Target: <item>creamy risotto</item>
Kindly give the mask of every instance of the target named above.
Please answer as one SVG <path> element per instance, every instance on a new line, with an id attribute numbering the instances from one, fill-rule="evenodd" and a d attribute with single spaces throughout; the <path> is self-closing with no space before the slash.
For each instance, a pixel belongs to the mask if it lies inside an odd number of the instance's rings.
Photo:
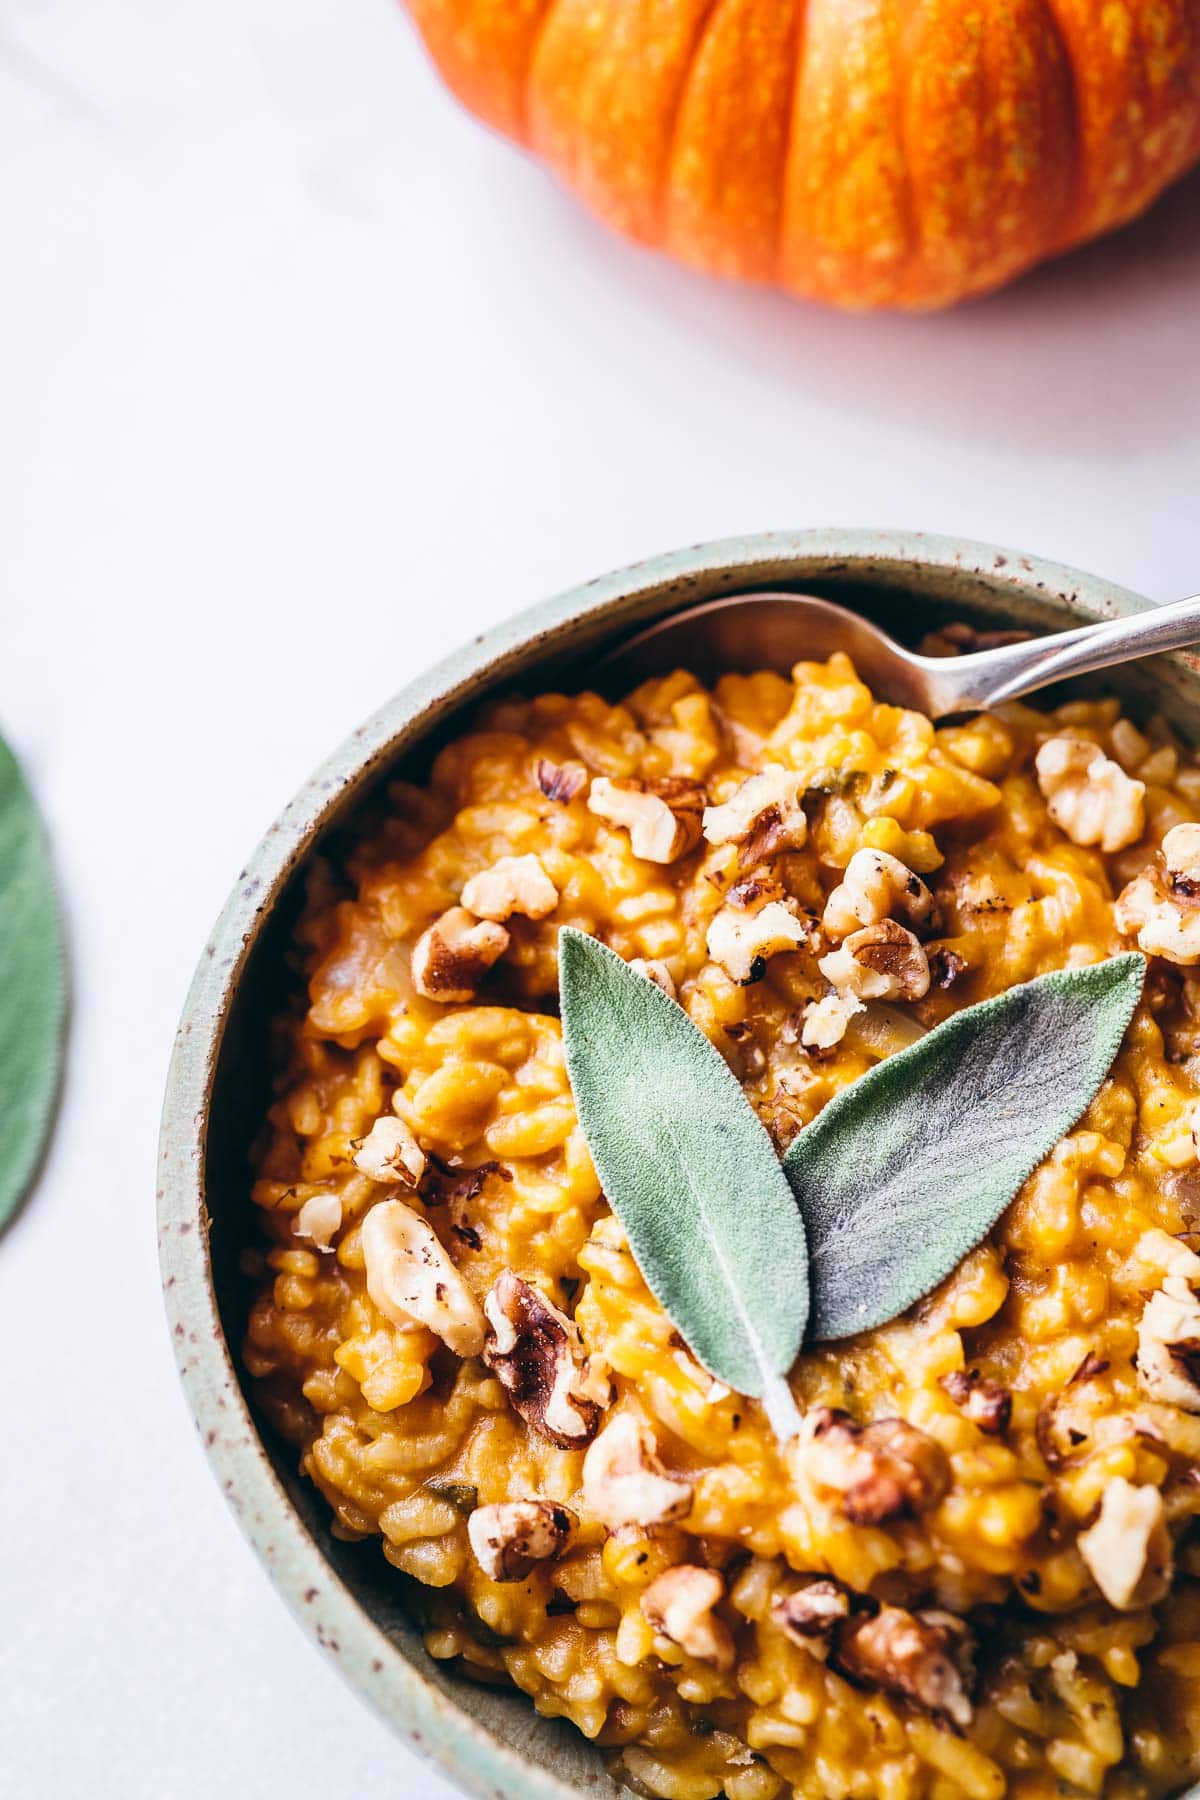
<path id="1" fill-rule="evenodd" d="M 1168 1796 L 1200 1766 L 1200 1391 L 1200 1169 L 1200 765 L 1160 722 L 1137 727 L 1108 699 L 1039 712 L 1019 704 L 950 728 L 874 700 L 844 655 L 778 674 L 726 675 L 710 692 L 683 671 L 645 684 L 618 706 L 589 693 L 501 701 L 437 757 L 427 787 L 395 783 L 339 859 L 315 862 L 294 950 L 305 988 L 275 1031 L 276 1097 L 254 1152 L 265 1245 L 246 1259 L 258 1287 L 243 1351 L 263 1406 L 329 1502 L 339 1535 L 373 1540 L 415 1585 L 429 1651 L 482 1681 L 511 1683 L 601 1746 L 630 1790 L 666 1800 L 977 1800 Z M 565 923 L 597 936 L 673 995 L 725 1057 L 781 1150 L 838 1090 L 956 1010 L 1039 974 L 1140 948 L 1151 958 L 1145 992 L 1117 1062 L 1086 1115 L 1026 1183 L 994 1232 L 929 1299 L 891 1326 L 802 1354 L 791 1379 L 806 1429 L 782 1451 L 757 1404 L 727 1390 L 699 1365 L 647 1290 L 601 1191 L 574 1113 L 557 1020 L 555 939 Z M 931 648 L 952 654 L 971 634 L 951 627 Z"/>

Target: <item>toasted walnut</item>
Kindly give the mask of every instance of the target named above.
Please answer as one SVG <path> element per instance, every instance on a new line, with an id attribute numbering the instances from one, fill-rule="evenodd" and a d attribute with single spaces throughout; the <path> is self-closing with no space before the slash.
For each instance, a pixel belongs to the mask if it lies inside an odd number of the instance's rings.
<path id="1" fill-rule="evenodd" d="M 811 946 L 816 942 L 817 930 L 815 921 L 800 912 L 793 901 L 769 900 L 756 911 L 747 911 L 737 904 L 722 906 L 709 925 L 706 938 L 708 954 L 734 981 L 744 985 L 761 979 L 768 959 L 778 954 Z"/>
<path id="2" fill-rule="evenodd" d="M 897 1518 L 914 1516 L 927 1510 L 941 1499 L 950 1483 L 947 1462 L 941 1447 L 925 1433 L 896 1417 L 859 1426 L 846 1413 L 821 1407 L 807 1416 L 801 1444 L 802 1468 L 814 1485 L 839 1493 L 843 1515 L 855 1524 L 878 1525 Z"/>
<path id="3" fill-rule="evenodd" d="M 542 757 L 536 765 L 536 778 L 539 789 L 546 798 L 556 803 L 567 805 L 588 785 L 588 772 L 581 763 L 572 762 L 560 765 Z"/>
<path id="4" fill-rule="evenodd" d="M 363 1217 L 361 1231 L 368 1294 L 382 1314 L 403 1329 L 419 1324 L 436 1333 L 459 1357 L 477 1356 L 484 1345 L 485 1324 L 479 1307 L 431 1226 L 411 1208 L 399 1200 L 377 1202 Z"/>
<path id="5" fill-rule="evenodd" d="M 864 1000 L 915 1000 L 923 998 L 929 990 L 930 970 L 925 951 L 913 934 L 895 921 L 884 919 L 878 923 L 852 932 L 838 949 L 821 958 L 818 965 L 821 972 L 839 992 Z"/>
<path id="6" fill-rule="evenodd" d="M 308 1238 L 322 1251 L 332 1250 L 332 1240 L 342 1225 L 343 1209 L 341 1198 L 332 1194 L 319 1194 L 311 1197 L 302 1204 L 294 1220 L 293 1229 L 295 1235 Z"/>
<path id="7" fill-rule="evenodd" d="M 822 998 L 808 1003 L 804 1009 L 800 1040 L 805 1048 L 822 1051 L 834 1048 L 843 1038 L 850 1022 L 856 1014 L 865 1010 L 864 1003 L 852 994 L 840 993 L 835 990 Z"/>
<path id="8" fill-rule="evenodd" d="M 504 921 L 517 912 L 535 921 L 544 918 L 554 911 L 558 903 L 558 891 L 537 854 L 501 857 L 494 865 L 469 879 L 462 889 L 461 899 L 463 907 L 481 919 Z"/>
<path id="9" fill-rule="evenodd" d="M 548 1500 L 531 1498 L 512 1502 L 485 1505 L 474 1510 L 468 1520 L 468 1539 L 479 1566 L 490 1579 L 499 1582 L 521 1581 L 527 1577 L 536 1563 L 555 1557 L 566 1547 L 576 1523 L 575 1515 L 566 1507 Z"/>
<path id="10" fill-rule="evenodd" d="M 851 1601 L 848 1591 L 834 1580 L 817 1579 L 789 1594 L 775 1596 L 771 1606 L 771 1619 L 792 1641 L 800 1645 L 820 1660 L 825 1660 L 840 1625 L 851 1615 Z"/>
<path id="11" fill-rule="evenodd" d="M 997 1382 L 974 1371 L 952 1371 L 941 1378 L 941 1384 L 949 1396 L 986 1435 L 1002 1435 L 1010 1426 L 1012 1411 L 1012 1398 L 1008 1390 Z"/>
<path id="12" fill-rule="evenodd" d="M 724 1581 L 715 1570 L 693 1565 L 678 1565 L 668 1569 L 654 1580 L 642 1594 L 640 1604 L 643 1615 L 654 1630 L 680 1646 L 690 1656 L 724 1671 L 731 1668 L 735 1658 L 734 1642 L 728 1629 L 712 1610 L 724 1596 Z"/>
<path id="13" fill-rule="evenodd" d="M 386 1115 L 377 1119 L 356 1150 L 353 1159 L 357 1169 L 377 1182 L 396 1183 L 415 1188 L 420 1182 L 426 1168 L 426 1158 L 415 1136 L 408 1125 L 398 1117 Z"/>
<path id="14" fill-rule="evenodd" d="M 1171 1547 L 1162 1495 L 1155 1486 L 1136 1486 L 1121 1476 L 1107 1482 L 1096 1522 L 1078 1536 L 1078 1548 L 1103 1597 L 1118 1611 L 1138 1610 L 1157 1602 L 1166 1593 L 1171 1577 Z"/>
<path id="15" fill-rule="evenodd" d="M 731 843 L 753 843 L 756 856 L 766 858 L 784 849 L 800 849 L 806 841 L 808 826 L 803 806 L 804 783 L 802 777 L 781 766 L 771 766 L 747 778 L 724 804 L 706 808 L 703 815 L 703 832 L 706 839 L 715 846 Z"/>
<path id="16" fill-rule="evenodd" d="M 832 939 L 841 939 L 861 928 L 892 918 L 914 931 L 932 930 L 936 921 L 935 899 L 926 884 L 898 858 L 882 850 L 863 848 L 853 854 L 840 883 L 829 895 L 822 918 L 823 929 Z"/>
<path id="17" fill-rule="evenodd" d="M 1145 784 L 1131 778 L 1095 744 L 1063 737 L 1050 739 L 1038 749 L 1035 762 L 1038 785 L 1046 801 L 1051 819 L 1073 842 L 1082 846 L 1098 845 L 1105 853 L 1113 853 L 1134 843 L 1143 835 Z"/>
<path id="18" fill-rule="evenodd" d="M 677 997 L 676 985 L 667 964 L 660 959 L 632 958 L 629 963 L 629 967 L 652 982 L 672 999 Z"/>
<path id="19" fill-rule="evenodd" d="M 972 1638 L 966 1626 L 952 1615 L 933 1611 L 913 1613 L 885 1604 L 875 1615 L 854 1618 L 839 1633 L 833 1660 L 839 1671 L 853 1682 L 880 1689 L 903 1698 L 965 1730 L 972 1720 L 970 1695 Z"/>
<path id="20" fill-rule="evenodd" d="M 1138 1330 L 1137 1372 L 1140 1384 L 1152 1398 L 1193 1413 L 1200 1412 L 1200 1301 L 1182 1275 L 1168 1275 L 1145 1303 Z"/>
<path id="21" fill-rule="evenodd" d="M 703 789 L 678 779 L 653 782 L 619 782 L 599 776 L 592 783 L 588 798 L 588 810 L 609 822 L 628 830 L 633 854 L 640 859 L 661 864 L 672 863 L 696 845 L 701 833 L 700 821 L 705 799 Z"/>
<path id="22" fill-rule="evenodd" d="M 683 1517 L 691 1509 L 693 1488 L 690 1481 L 669 1477 L 656 1456 L 651 1432 L 631 1413 L 618 1413 L 587 1450 L 583 1467 L 583 1492 L 590 1511 L 612 1532 L 630 1525 L 648 1529 Z"/>
<path id="23" fill-rule="evenodd" d="M 483 1357 L 505 1389 L 513 1406 L 533 1431 L 562 1448 L 582 1447 L 595 1436 L 602 1410 L 612 1396 L 609 1382 L 590 1367 L 577 1326 L 533 1286 L 507 1270 L 498 1277 L 485 1299 L 484 1308 L 490 1330 Z"/>
<path id="24" fill-rule="evenodd" d="M 492 965 L 503 955 L 509 944 L 509 933 L 502 925 L 489 921 L 478 921 L 465 907 L 454 907 L 445 912 L 419 939 L 412 953 L 412 976 L 417 992 L 428 998 L 449 1003 L 470 1001 Z"/>
<path id="25" fill-rule="evenodd" d="M 1191 966 L 1200 960 L 1200 825 L 1185 824 L 1174 827 L 1163 837 L 1161 857 L 1127 885 L 1117 900 L 1115 911 L 1117 926 L 1123 933 L 1135 934 L 1140 949 L 1180 965 Z"/>

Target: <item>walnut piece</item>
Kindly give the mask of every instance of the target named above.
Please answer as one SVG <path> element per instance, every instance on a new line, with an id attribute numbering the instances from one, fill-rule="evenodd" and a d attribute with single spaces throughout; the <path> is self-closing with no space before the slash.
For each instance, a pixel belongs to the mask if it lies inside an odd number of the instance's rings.
<path id="1" fill-rule="evenodd" d="M 449 1003 L 464 1003 L 471 1000 L 493 964 L 505 953 L 510 941 L 508 930 L 497 922 L 476 920 L 465 907 L 453 907 L 436 920 L 419 939 L 412 953 L 412 977 L 417 992 L 427 998 Z"/>
<path id="2" fill-rule="evenodd" d="M 588 771 L 581 763 L 571 762 L 560 765 L 546 758 L 540 758 L 536 766 L 536 778 L 539 789 L 546 798 L 558 804 L 567 805 L 588 785 Z"/>
<path id="3" fill-rule="evenodd" d="M 1115 915 L 1118 928 L 1126 934 L 1135 934 L 1139 948 L 1181 966 L 1191 966 L 1200 960 L 1200 825 L 1184 824 L 1172 828 L 1162 839 L 1161 857 L 1126 886 L 1116 902 Z"/>
<path id="4" fill-rule="evenodd" d="M 485 1323 L 480 1308 L 431 1226 L 410 1207 L 398 1200 L 376 1202 L 363 1217 L 361 1232 L 368 1294 L 376 1306 L 392 1323 L 405 1330 L 417 1325 L 428 1327 L 460 1357 L 477 1356 L 484 1345 Z"/>
<path id="5" fill-rule="evenodd" d="M 1137 1370 L 1139 1382 L 1152 1399 L 1200 1414 L 1200 1302 L 1183 1275 L 1167 1275 L 1159 1289 L 1145 1302 L 1138 1330 Z"/>
<path id="6" fill-rule="evenodd" d="M 821 924 L 827 935 L 838 941 L 861 928 L 892 918 L 915 932 L 932 929 L 936 920 L 936 907 L 933 895 L 925 883 L 898 858 L 882 850 L 863 848 L 855 852 L 845 870 L 841 884 L 833 889 L 826 902 Z"/>
<path id="7" fill-rule="evenodd" d="M 1137 842 L 1145 829 L 1145 784 L 1131 778 L 1095 744 L 1059 736 L 1041 744 L 1035 759 L 1037 781 L 1052 820 L 1075 843 L 1082 846 L 1098 845 L 1105 853 L 1113 853 Z"/>
<path id="8" fill-rule="evenodd" d="M 974 1371 L 958 1370 L 941 1377 L 941 1384 L 949 1396 L 978 1427 L 982 1433 L 1002 1436 L 1011 1423 L 1012 1399 L 1008 1390 L 999 1383 Z"/>
<path id="9" fill-rule="evenodd" d="M 790 1640 L 800 1645 L 820 1660 L 825 1660 L 833 1643 L 839 1626 L 851 1615 L 850 1593 L 833 1579 L 817 1579 L 789 1594 L 777 1595 L 771 1605 L 771 1618 Z"/>
<path id="10" fill-rule="evenodd" d="M 735 1659 L 734 1642 L 728 1629 L 712 1610 L 724 1596 L 724 1580 L 715 1570 L 687 1564 L 668 1568 L 650 1584 L 641 1596 L 641 1612 L 654 1630 L 678 1645 L 690 1656 L 724 1671 L 731 1668 Z"/>
<path id="11" fill-rule="evenodd" d="M 700 839 L 704 790 L 686 781 L 669 779 L 655 782 L 628 781 L 618 782 L 604 776 L 593 779 L 587 802 L 590 811 L 610 823 L 628 830 L 633 853 L 639 859 L 667 865 L 691 850 Z"/>
<path id="12" fill-rule="evenodd" d="M 808 1003 L 804 1009 L 800 1040 L 803 1047 L 820 1051 L 832 1049 L 844 1038 L 849 1023 L 856 1014 L 865 1010 L 864 1002 L 851 993 L 841 993 L 835 990 L 822 998 Z"/>
<path id="13" fill-rule="evenodd" d="M 801 849 L 807 838 L 808 824 L 803 805 L 804 782 L 802 777 L 780 765 L 769 767 L 747 778 L 723 804 L 706 808 L 702 820 L 704 838 L 714 846 L 730 843 L 753 843 L 756 857 L 767 858 L 785 849 Z"/>
<path id="14" fill-rule="evenodd" d="M 557 908 L 559 895 L 539 856 L 530 854 L 502 857 L 494 864 L 469 879 L 461 891 L 461 903 L 467 910 L 481 919 L 504 922 L 516 912 L 536 921 L 545 918 Z"/>
<path id="15" fill-rule="evenodd" d="M 723 905 L 709 924 L 706 937 L 708 955 L 737 983 L 745 985 L 761 979 L 768 959 L 778 954 L 812 946 L 818 933 L 815 921 L 800 913 L 794 901 L 771 899 L 752 913 L 736 903 Z"/>
<path id="16" fill-rule="evenodd" d="M 877 1613 L 852 1619 L 839 1631 L 833 1658 L 834 1665 L 848 1680 L 894 1694 L 964 1729 L 971 1723 L 972 1709 L 968 1688 L 972 1679 L 971 1660 L 972 1638 L 964 1623 L 950 1614 L 932 1611 L 914 1613 L 886 1604 Z"/>
<path id="17" fill-rule="evenodd" d="M 490 1504 L 476 1508 L 470 1515 L 467 1528 L 470 1546 L 481 1569 L 491 1580 L 503 1583 L 525 1580 L 536 1563 L 557 1556 L 568 1544 L 577 1521 L 570 1509 L 546 1499 L 530 1498 L 513 1502 Z"/>
<path id="18" fill-rule="evenodd" d="M 648 1429 L 631 1413 L 618 1413 L 589 1447 L 583 1464 L 583 1492 L 590 1511 L 612 1532 L 631 1525 L 646 1529 L 682 1518 L 691 1509 L 693 1489 L 689 1481 L 669 1477 L 655 1453 L 654 1441 Z"/>
<path id="19" fill-rule="evenodd" d="M 864 1000 L 915 1000 L 923 998 L 929 990 L 930 972 L 926 953 L 912 932 L 890 919 L 856 930 L 846 937 L 841 947 L 820 959 L 818 966 L 821 972 L 839 992 Z"/>
<path id="20" fill-rule="evenodd" d="M 1078 1548 L 1103 1597 L 1118 1611 L 1138 1610 L 1155 1603 L 1167 1592 L 1171 1574 L 1171 1548 L 1162 1496 L 1157 1487 L 1134 1485 L 1123 1477 L 1116 1477 L 1106 1484 L 1097 1521 L 1078 1537 Z"/>
<path id="21" fill-rule="evenodd" d="M 925 1512 L 942 1498 L 950 1482 L 945 1453 L 931 1437 L 899 1418 L 886 1418 L 860 1427 L 845 1413 L 825 1407 L 816 1409 L 806 1417 L 804 1433 L 800 1441 L 802 1469 L 815 1486 L 838 1493 L 842 1514 L 854 1524 L 875 1525 Z"/>
<path id="22" fill-rule="evenodd" d="M 356 1150 L 353 1159 L 355 1168 L 377 1182 L 396 1183 L 412 1188 L 418 1185 L 425 1171 L 426 1158 L 411 1128 L 398 1117 L 386 1115 L 377 1119 Z"/>
<path id="23" fill-rule="evenodd" d="M 295 1235 L 307 1238 L 323 1251 L 332 1251 L 332 1240 L 342 1225 L 343 1209 L 341 1198 L 332 1194 L 319 1194 L 310 1197 L 301 1206 L 295 1217 L 293 1231 Z"/>
<path id="24" fill-rule="evenodd" d="M 676 985 L 666 962 L 660 959 L 644 959 L 639 957 L 631 959 L 628 966 L 633 970 L 652 982 L 673 1000 L 677 997 Z"/>
<path id="25" fill-rule="evenodd" d="M 603 1408 L 611 1401 L 609 1382 L 590 1367 L 577 1326 L 536 1288 L 506 1269 L 497 1279 L 483 1302 L 489 1331 L 483 1357 L 505 1389 L 514 1408 L 534 1432 L 562 1448 L 582 1447 L 594 1438 Z"/>

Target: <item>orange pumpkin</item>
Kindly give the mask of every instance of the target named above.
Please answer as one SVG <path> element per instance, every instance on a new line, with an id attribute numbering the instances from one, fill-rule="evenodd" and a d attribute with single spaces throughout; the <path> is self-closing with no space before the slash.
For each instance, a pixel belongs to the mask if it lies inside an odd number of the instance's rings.
<path id="1" fill-rule="evenodd" d="M 610 225 L 704 270 L 782 286 L 795 293 L 851 307 L 935 308 L 994 287 L 1038 262 L 1130 219 L 1200 156 L 1200 0 L 757 0 L 407 0 L 431 54 L 451 88 L 481 118 L 533 150 Z"/>

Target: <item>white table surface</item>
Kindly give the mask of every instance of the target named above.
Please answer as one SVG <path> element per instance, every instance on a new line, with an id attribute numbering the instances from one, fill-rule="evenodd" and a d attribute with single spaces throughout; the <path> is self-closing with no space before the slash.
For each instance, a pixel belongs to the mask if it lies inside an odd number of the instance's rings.
<path id="1" fill-rule="evenodd" d="M 438 88 L 402 15 L 388 0 L 5 0 L 0 10 L 0 622 L 0 725 L 24 758 L 51 825 L 70 919 L 76 1002 L 67 1088 L 55 1147 L 34 1201 L 0 1247 L 0 1788 L 39 1799 L 186 1800 L 212 1792 L 315 1800 L 357 1792 L 439 1800 L 451 1790 L 389 1735 L 294 1627 L 226 1512 L 186 1417 L 160 1312 L 152 1222 L 155 1131 L 170 1038 L 195 957 L 245 853 L 313 764 L 408 674 L 499 616 L 587 576 L 678 543 L 760 528 L 849 523 L 917 527 L 990 539 L 1072 561 L 1165 599 L 1200 587 L 1200 186 L 1193 180 L 1141 227 L 947 318 L 855 320 L 709 284 L 614 241 L 575 211 L 532 165 L 470 124 Z"/>

